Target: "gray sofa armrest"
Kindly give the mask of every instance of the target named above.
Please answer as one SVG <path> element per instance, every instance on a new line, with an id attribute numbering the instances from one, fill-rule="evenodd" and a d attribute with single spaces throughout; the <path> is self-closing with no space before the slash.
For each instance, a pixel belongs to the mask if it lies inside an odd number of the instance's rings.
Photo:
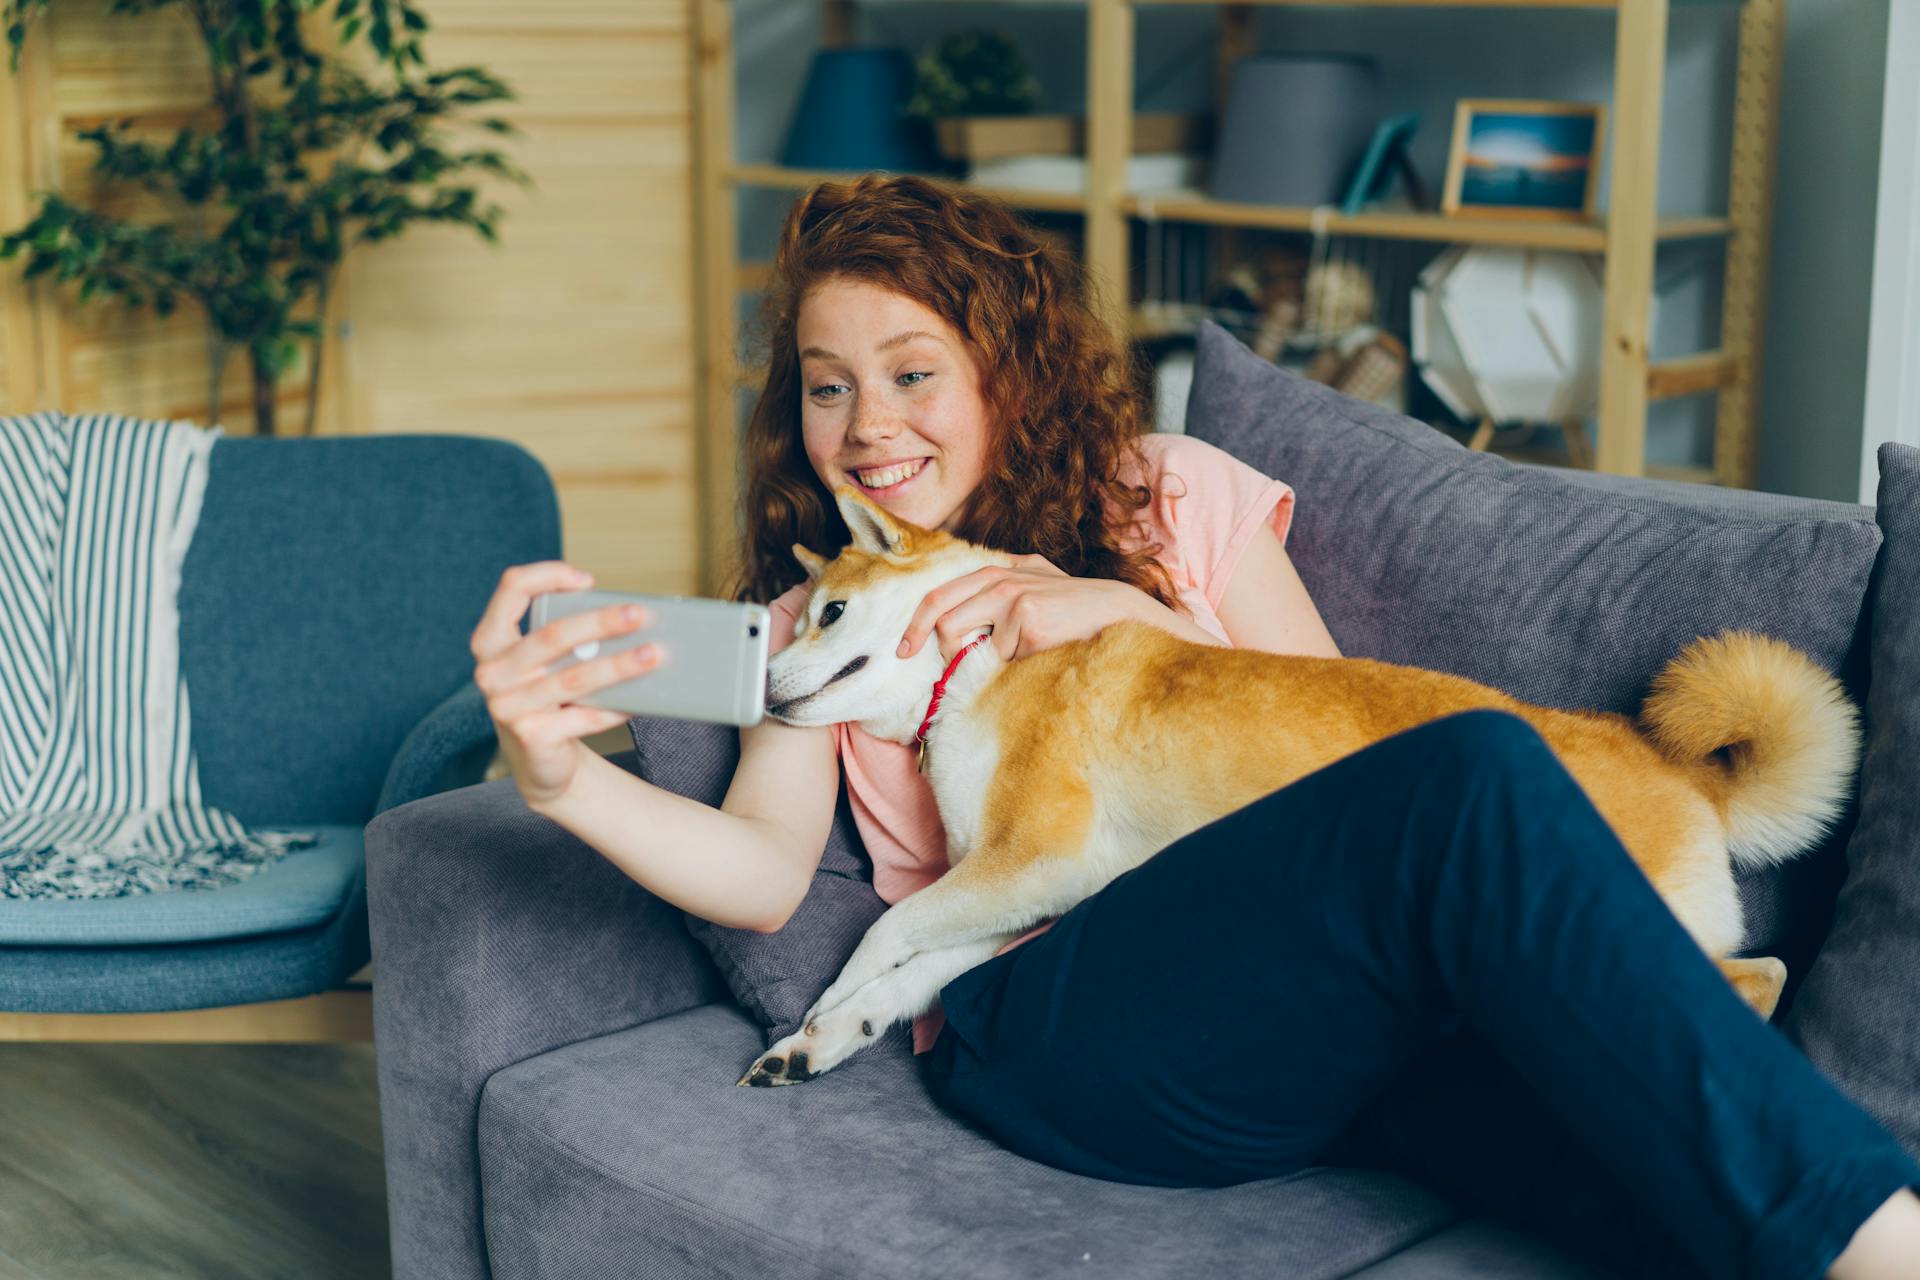
<path id="1" fill-rule="evenodd" d="M 649 893 L 564 828 L 528 810 L 510 777 L 416 799 L 381 813 L 366 827 L 366 864 L 374 974 L 373 1007 L 395 1280 L 484 1280 L 488 1275 L 481 1212 L 476 1123 L 480 1089 L 497 1070 L 554 1049 L 725 998 L 725 988 L 710 960 L 685 929 L 679 910 Z M 631 773 L 638 767 L 632 752 L 610 757 Z"/>
<path id="2" fill-rule="evenodd" d="M 386 773 L 375 810 L 376 814 L 420 798 L 481 781 L 497 748 L 497 736 L 482 692 L 470 681 L 423 716 L 407 734 Z"/>

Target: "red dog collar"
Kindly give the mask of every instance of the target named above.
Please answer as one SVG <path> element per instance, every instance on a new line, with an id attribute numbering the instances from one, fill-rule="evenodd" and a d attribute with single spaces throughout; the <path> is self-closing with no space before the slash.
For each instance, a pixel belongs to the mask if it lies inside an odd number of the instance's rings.
<path id="1" fill-rule="evenodd" d="M 943 696 L 946 685 L 961 661 L 974 647 L 989 638 L 990 632 L 975 638 L 959 650 L 949 662 L 943 674 L 934 686 L 930 706 L 916 734 L 916 740 L 919 745 L 917 767 L 923 773 L 927 743 L 926 735 Z"/>

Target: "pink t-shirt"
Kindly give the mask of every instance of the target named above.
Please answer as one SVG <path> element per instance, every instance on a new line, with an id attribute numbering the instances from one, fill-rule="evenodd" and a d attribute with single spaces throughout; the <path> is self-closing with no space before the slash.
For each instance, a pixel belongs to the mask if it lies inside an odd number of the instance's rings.
<path id="1" fill-rule="evenodd" d="M 1136 513 L 1128 548 L 1158 540 L 1164 545 L 1156 558 L 1167 568 L 1180 598 L 1198 626 L 1227 643 L 1229 637 L 1215 614 L 1241 553 L 1262 523 L 1270 526 L 1284 544 L 1293 514 L 1293 490 L 1204 440 L 1179 434 L 1151 433 L 1141 437 L 1149 474 L 1123 473 L 1127 483 L 1149 483 L 1156 498 Z M 873 865 L 873 884 L 882 901 L 893 904 L 933 882 L 948 869 L 944 832 L 930 784 L 917 768 L 917 748 L 873 737 L 852 722 L 832 726 L 854 820 Z M 806 604 L 809 584 L 803 582 L 771 602 L 770 654 L 785 647 Z M 937 1003 L 914 1023 L 914 1052 L 923 1053 L 932 1045 L 945 1019 Z M 1000 949 L 1002 953 L 1046 930 L 1049 920 Z M 922 644 L 938 644 L 931 633 Z"/>

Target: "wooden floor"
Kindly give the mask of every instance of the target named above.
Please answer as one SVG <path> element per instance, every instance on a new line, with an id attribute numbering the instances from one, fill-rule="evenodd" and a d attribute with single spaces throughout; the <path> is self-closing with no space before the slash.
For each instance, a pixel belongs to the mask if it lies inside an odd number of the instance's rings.
<path id="1" fill-rule="evenodd" d="M 390 1275 L 377 1087 L 372 1045 L 0 1044 L 0 1280 L 309 1280 L 377 1280 Z"/>

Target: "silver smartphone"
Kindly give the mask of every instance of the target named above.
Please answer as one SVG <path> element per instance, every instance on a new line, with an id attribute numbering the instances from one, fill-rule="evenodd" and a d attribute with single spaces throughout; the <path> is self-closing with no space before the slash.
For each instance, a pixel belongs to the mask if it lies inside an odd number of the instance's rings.
<path id="1" fill-rule="evenodd" d="M 645 673 L 591 693 L 579 701 L 609 710 L 746 726 L 764 718 L 770 623 L 769 609 L 757 603 L 600 590 L 544 593 L 533 598 L 529 619 L 529 633 L 561 617 L 628 602 L 643 606 L 648 621 L 638 629 L 584 643 L 549 666 L 554 671 L 647 643 L 658 647 L 659 663 Z"/>

